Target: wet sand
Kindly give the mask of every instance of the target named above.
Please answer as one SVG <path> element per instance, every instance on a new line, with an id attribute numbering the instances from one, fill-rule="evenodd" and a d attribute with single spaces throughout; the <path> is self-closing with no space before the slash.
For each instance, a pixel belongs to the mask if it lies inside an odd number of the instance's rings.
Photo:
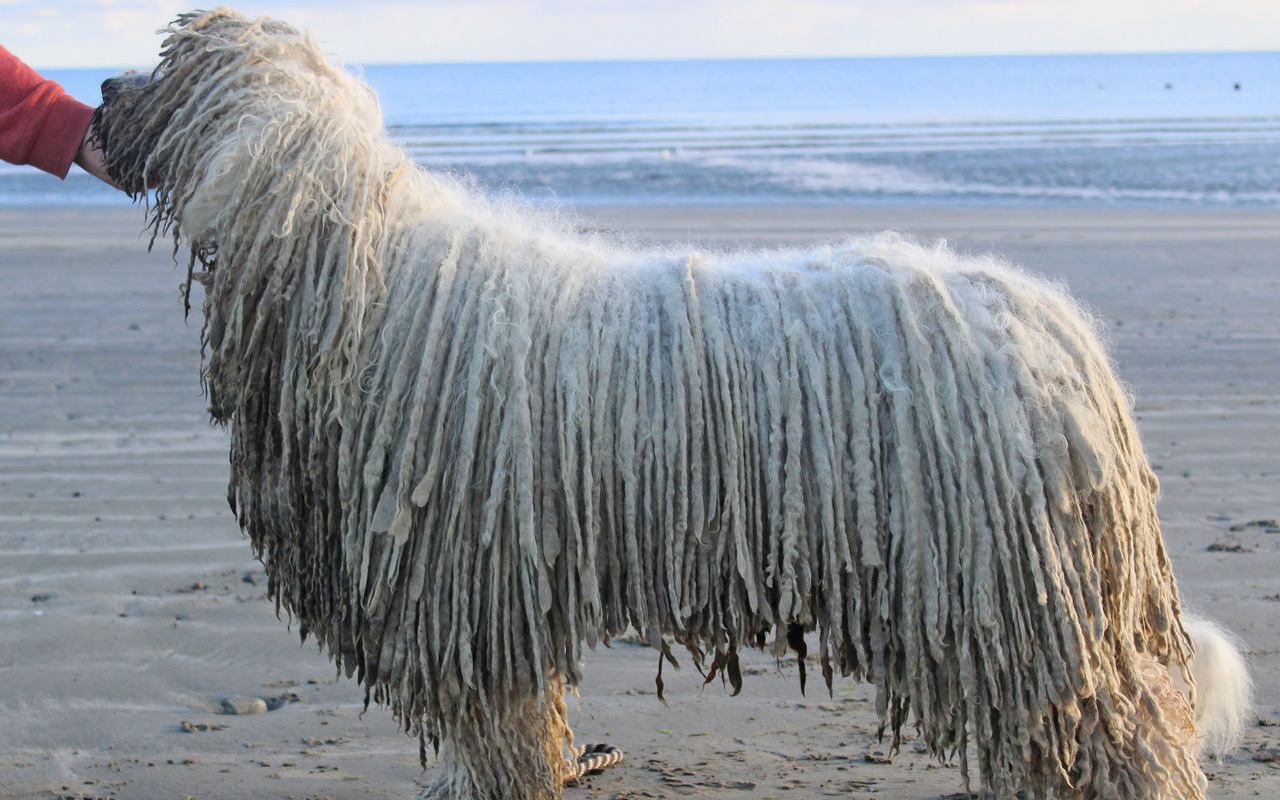
<path id="1" fill-rule="evenodd" d="M 146 255 L 138 210 L 0 211 L 0 798 L 410 798 L 429 775 L 418 767 L 416 741 L 400 733 L 385 709 L 361 713 L 363 696 L 264 599 L 265 579 L 226 506 L 226 434 L 209 426 L 198 379 L 199 318 L 184 323 L 177 288 L 183 276 L 162 244 Z M 591 224 L 649 241 L 698 240 L 712 245 L 801 243 L 891 227 L 976 252 L 996 251 L 1036 272 L 1058 277 L 1105 320 L 1120 374 L 1132 386 L 1148 450 L 1163 482 L 1161 517 L 1186 604 L 1234 629 L 1248 643 L 1259 691 L 1258 724 L 1251 726 L 1243 749 L 1222 765 L 1209 765 L 1213 798 L 1280 797 L 1280 537 L 1280 460 L 1280 214 L 1205 212 L 681 208 L 599 210 L 585 213 Z M 608 741 L 626 750 L 626 763 L 569 791 L 569 798 L 948 797 L 963 790 L 957 769 L 936 763 L 910 737 L 889 765 L 867 687 L 840 680 L 831 699 L 815 680 L 801 697 L 794 663 L 749 654 L 744 694 L 734 699 L 690 668 L 665 674 L 667 708 L 654 697 L 655 651 L 622 641 L 588 658 L 585 681 L 571 707 L 580 742 Z M 265 697 L 276 710 L 251 716 L 219 715 L 219 700 L 228 695 Z"/>

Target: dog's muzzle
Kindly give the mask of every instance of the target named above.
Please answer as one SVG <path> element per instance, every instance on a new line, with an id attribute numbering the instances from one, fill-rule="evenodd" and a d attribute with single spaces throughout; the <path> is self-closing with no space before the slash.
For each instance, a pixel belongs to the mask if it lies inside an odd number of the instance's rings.
<path id="1" fill-rule="evenodd" d="M 152 81 L 151 74 L 130 70 L 114 77 L 106 79 L 101 85 L 101 92 L 104 103 L 109 103 L 123 91 L 136 91 Z"/>

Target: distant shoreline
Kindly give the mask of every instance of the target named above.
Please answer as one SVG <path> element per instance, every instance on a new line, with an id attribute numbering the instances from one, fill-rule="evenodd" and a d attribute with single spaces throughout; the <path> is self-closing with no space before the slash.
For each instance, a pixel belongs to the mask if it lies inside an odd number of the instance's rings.
<path id="1" fill-rule="evenodd" d="M 890 54 L 780 55 L 746 57 L 633 58 L 627 59 L 567 59 L 440 61 L 365 61 L 348 64 L 351 68 L 360 69 L 366 68 L 467 67 L 550 65 L 626 65 L 663 64 L 704 64 L 758 62 L 773 63 L 800 62 L 870 62 L 918 60 L 1081 58 L 1105 57 L 1128 58 L 1201 56 L 1280 55 L 1280 49 L 1246 49 L 1234 50 L 1209 49 L 1203 50 L 1097 51 L 1067 51 L 984 53 Z M 76 66 L 31 64 L 50 77 L 79 72 L 116 73 L 127 70 L 150 70 L 155 64 L 113 65 L 80 65 Z"/>

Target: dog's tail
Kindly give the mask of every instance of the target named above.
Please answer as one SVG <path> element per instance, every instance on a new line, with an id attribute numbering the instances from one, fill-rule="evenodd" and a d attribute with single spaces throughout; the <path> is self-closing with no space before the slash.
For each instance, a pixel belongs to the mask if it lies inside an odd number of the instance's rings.
<path id="1" fill-rule="evenodd" d="M 1194 654 L 1190 667 L 1196 686 L 1195 721 L 1199 736 L 1197 752 L 1220 759 L 1240 745 L 1247 719 L 1252 706 L 1252 683 L 1242 651 L 1243 644 L 1238 637 L 1214 622 L 1189 615 L 1183 615 L 1183 625 L 1192 642 Z"/>

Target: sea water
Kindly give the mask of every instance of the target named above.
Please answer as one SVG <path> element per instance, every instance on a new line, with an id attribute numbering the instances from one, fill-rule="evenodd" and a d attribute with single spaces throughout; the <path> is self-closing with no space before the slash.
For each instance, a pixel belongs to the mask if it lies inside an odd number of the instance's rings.
<path id="1" fill-rule="evenodd" d="M 490 190 L 582 206 L 620 204 L 902 204 L 1280 208 L 1280 53 L 1269 53 L 598 62 L 442 65 L 380 65 L 355 68 L 379 93 L 390 132 L 423 167 L 460 174 Z M 117 196 L 77 170 L 64 184 L 26 168 L 0 166 L 0 205 L 65 205 L 119 202 Z M 84 102 L 97 102 L 99 84 L 112 70 L 49 71 Z"/>

